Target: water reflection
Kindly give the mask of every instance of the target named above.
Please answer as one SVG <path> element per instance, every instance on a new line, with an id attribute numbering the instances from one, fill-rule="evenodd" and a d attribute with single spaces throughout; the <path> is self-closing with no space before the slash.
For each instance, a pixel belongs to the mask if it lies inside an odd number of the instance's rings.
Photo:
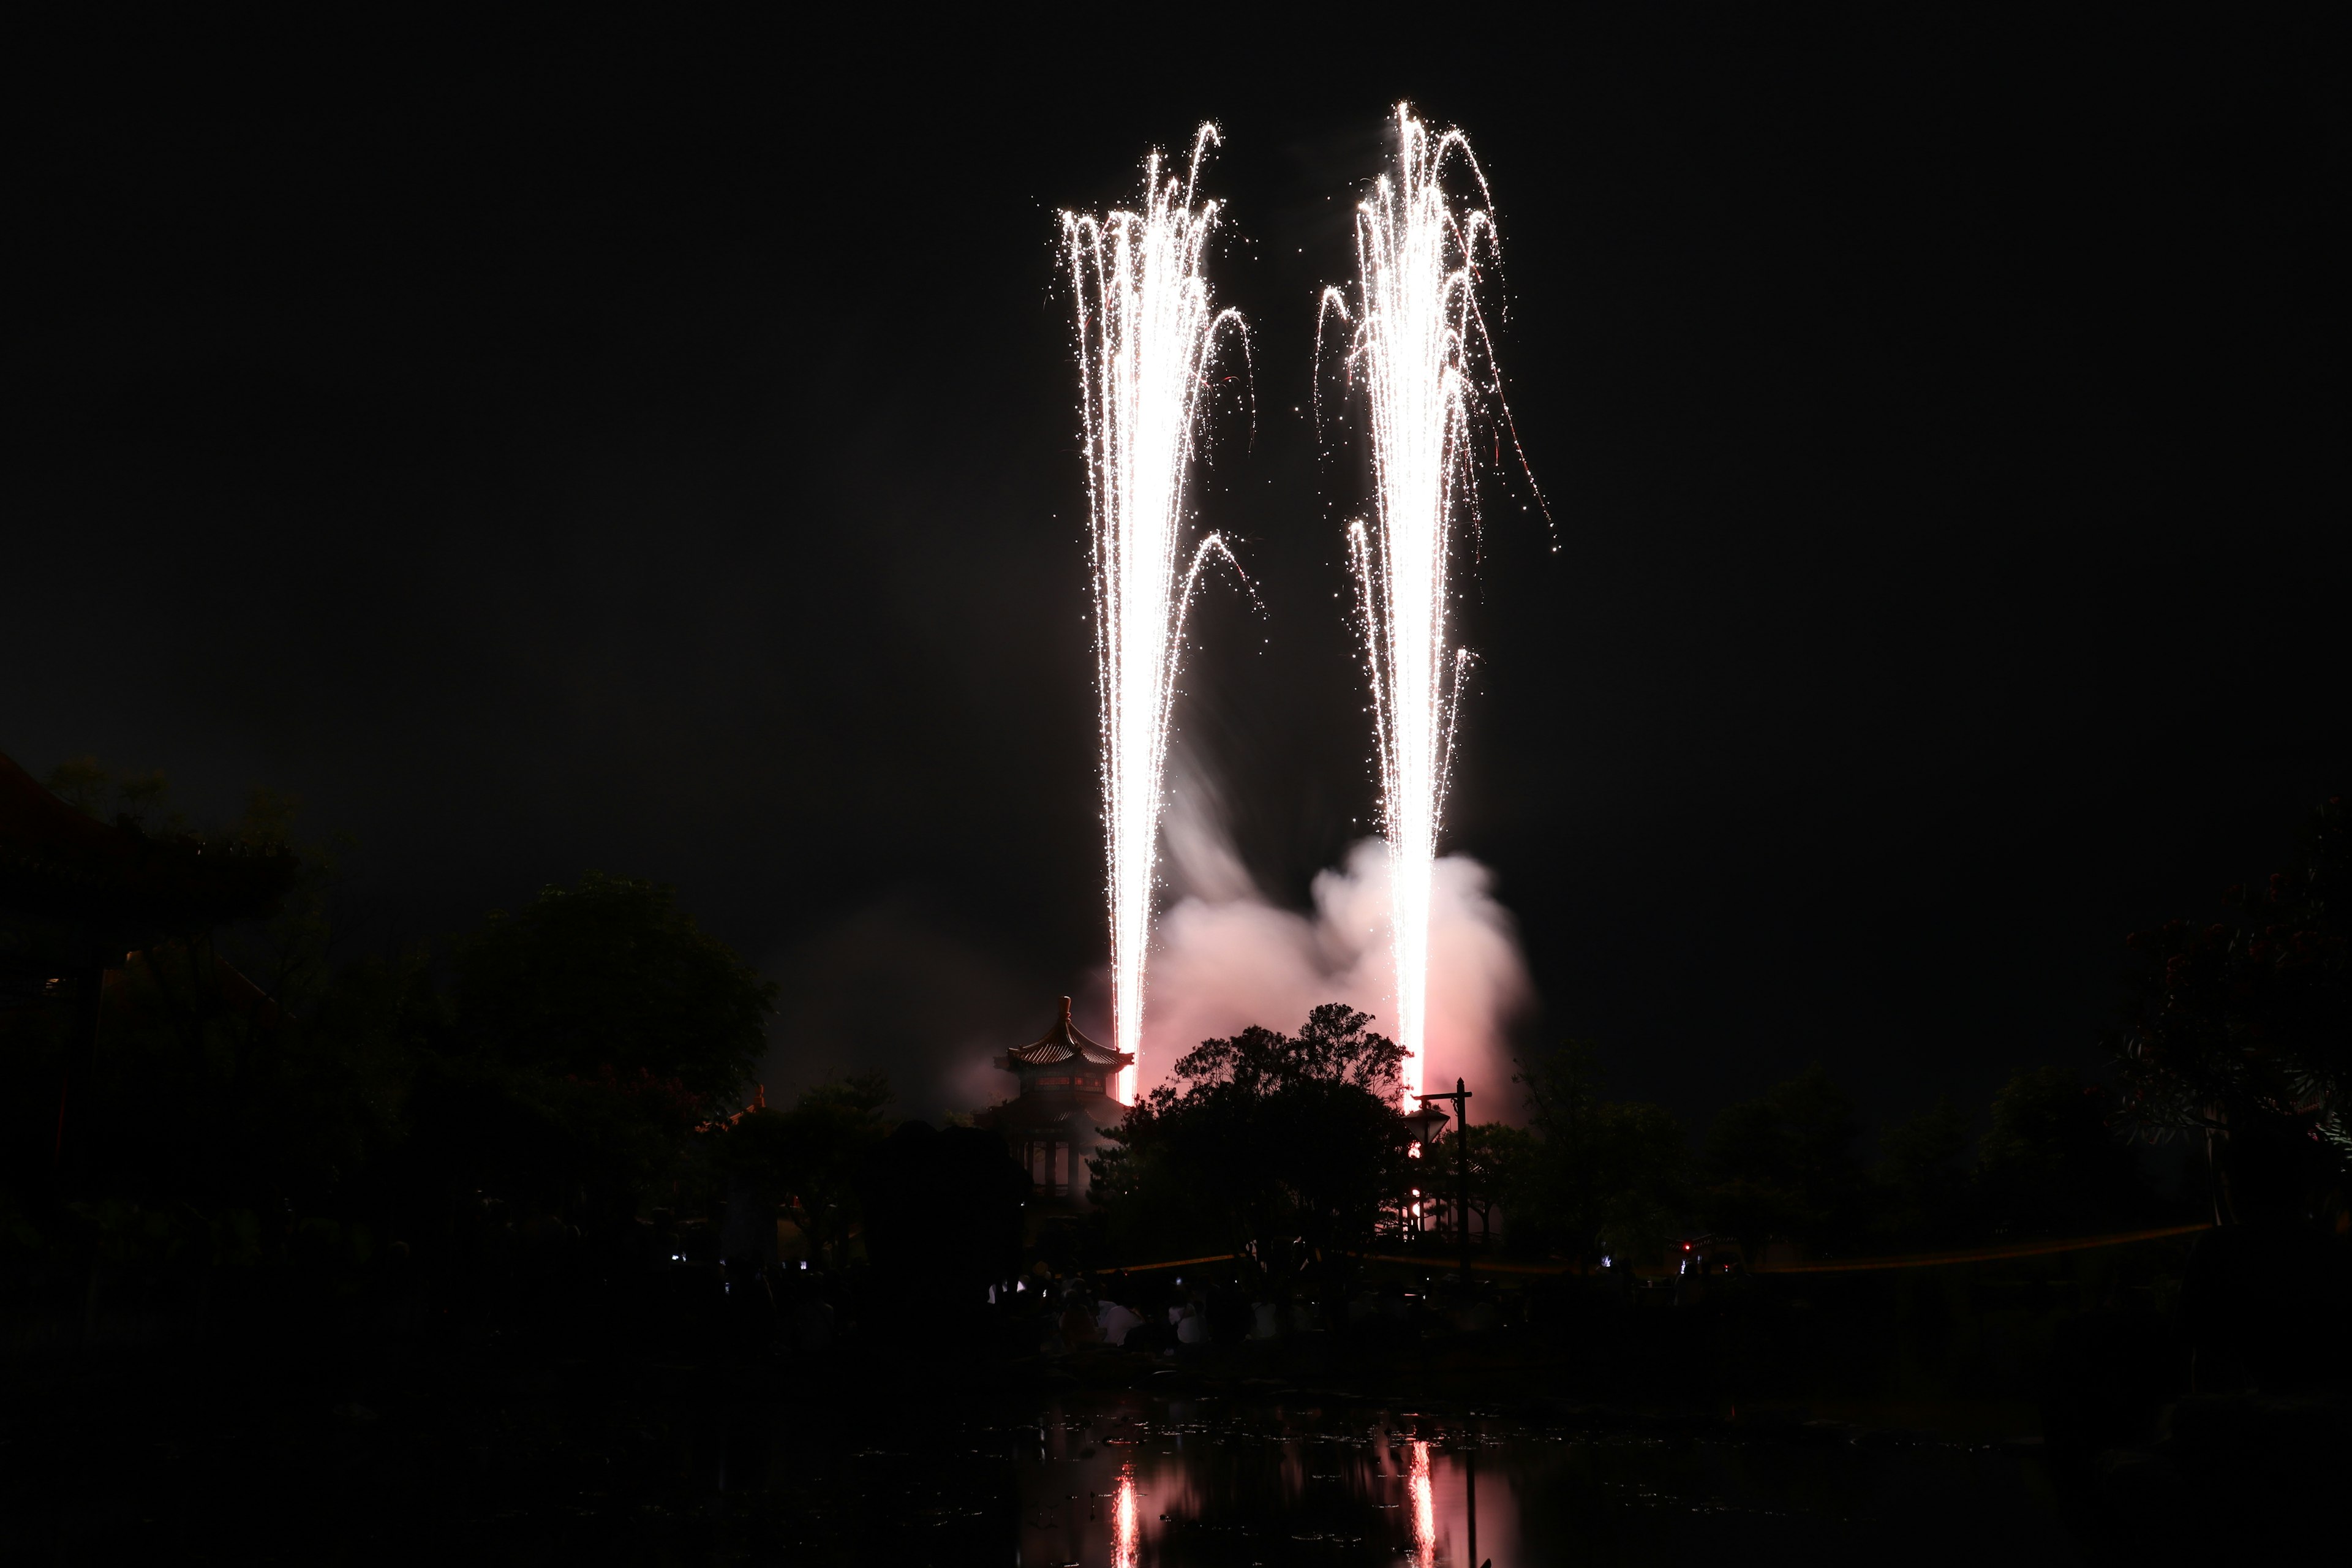
<path id="1" fill-rule="evenodd" d="M 1024 1563 L 1134 1568 L 1181 1563 L 1406 1561 L 1417 1568 L 1475 1568 L 1481 1524 L 1495 1540 L 1494 1524 L 1475 1518 L 1475 1433 L 1421 1436 L 1423 1418 L 1360 1415 L 1351 1421 L 1289 1418 L 1278 1412 L 1252 1418 L 1208 1415 L 1186 1401 L 1055 1410 L 1020 1451 L 1035 1456 L 1023 1466 Z"/>
<path id="2" fill-rule="evenodd" d="M 1436 1549 L 1436 1533 L 1433 1489 L 1430 1468 L 1429 1443 L 1415 1439 L 1410 1443 L 1411 1467 L 1409 1488 L 1413 1530 L 1414 1554 L 1418 1568 L 1434 1568 Z"/>
<path id="3" fill-rule="evenodd" d="M 1889 1525 L 1933 1525 L 1906 1533 L 1937 1561 L 1998 1554 L 2006 1566 L 2073 1560 L 2034 1462 L 2009 1450 L 1926 1443 L 1875 1445 L 1545 1430 L 1469 1415 L 1137 1398 L 1055 1407 L 1014 1446 L 1023 1515 L 1020 1563 L 1149 1568 L 1300 1563 L 1461 1568 L 1655 1562 L 1714 1553 L 1807 1552 L 1813 1563 L 1882 1560 Z"/>
<path id="4" fill-rule="evenodd" d="M 1113 1568 L 1138 1568 L 1139 1537 L 1134 1464 L 1129 1461 L 1122 1466 L 1116 1494 L 1111 1557 Z"/>

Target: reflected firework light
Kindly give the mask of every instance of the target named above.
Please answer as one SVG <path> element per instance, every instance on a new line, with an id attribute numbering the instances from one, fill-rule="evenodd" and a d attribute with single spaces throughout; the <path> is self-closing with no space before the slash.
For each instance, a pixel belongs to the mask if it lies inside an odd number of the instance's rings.
<path id="1" fill-rule="evenodd" d="M 1433 1568 L 1436 1558 L 1436 1528 L 1433 1488 L 1428 1441 L 1417 1439 L 1410 1441 L 1408 1489 L 1412 1516 L 1413 1559 L 1417 1568 Z"/>
<path id="2" fill-rule="evenodd" d="M 1353 522 L 1349 532 L 1370 682 L 1391 886 L 1391 917 L 1397 1036 L 1406 1053 L 1405 1094 L 1420 1092 L 1425 1056 L 1433 873 L 1468 650 L 1447 647 L 1447 555 L 1452 522 L 1474 495 L 1470 418 L 1489 399 L 1509 422 L 1493 375 L 1481 384 L 1473 372 L 1493 357 L 1478 301 L 1478 261 L 1496 254 L 1491 213 L 1450 195 L 1444 182 L 1450 163 L 1459 163 L 1486 198 L 1486 182 L 1461 131 L 1432 132 L 1402 103 L 1395 113 L 1399 142 L 1395 174 L 1382 176 L 1357 211 L 1358 283 L 1353 301 L 1338 288 L 1325 291 L 1318 324 L 1334 316 L 1351 327 L 1346 361 L 1349 386 L 1361 384 L 1368 403 L 1374 470 L 1374 522 Z"/>
<path id="3" fill-rule="evenodd" d="M 1112 1542 L 1112 1568 L 1139 1568 L 1139 1537 L 1134 1466 L 1130 1460 L 1123 1466 L 1118 1480 L 1114 1502 Z"/>
<path id="4" fill-rule="evenodd" d="M 1184 177 L 1163 176 L 1157 151 L 1147 159 L 1143 210 L 1061 216 L 1076 308 L 1083 430 L 1090 504 L 1115 1046 L 1139 1058 L 1144 983 L 1168 732 L 1187 605 L 1206 560 L 1232 555 L 1217 534 L 1202 539 L 1185 562 L 1186 479 L 1196 440 L 1202 397 L 1223 329 L 1242 326 L 1238 312 L 1214 309 L 1205 273 L 1206 248 L 1218 223 L 1219 204 L 1196 201 L 1197 176 L 1216 130 L 1205 124 L 1198 131 Z M 1138 1070 L 1131 1065 L 1120 1074 L 1116 1098 L 1132 1102 Z"/>

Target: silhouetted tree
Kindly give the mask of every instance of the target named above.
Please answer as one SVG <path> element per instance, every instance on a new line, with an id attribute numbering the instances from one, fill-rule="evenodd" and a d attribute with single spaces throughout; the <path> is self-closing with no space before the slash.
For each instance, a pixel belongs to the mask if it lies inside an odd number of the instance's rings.
<path id="1" fill-rule="evenodd" d="M 775 987 L 677 907 L 670 889 L 591 872 L 573 889 L 551 888 L 518 912 L 495 914 L 455 944 L 451 1024 L 421 1071 L 415 1098 L 419 1131 L 447 1180 L 612 1225 L 632 1216 L 646 1198 L 675 1176 L 696 1127 L 731 1109 L 762 1048 Z"/>
<path id="2" fill-rule="evenodd" d="M 1529 1110 L 1531 1142 L 1505 1201 L 1515 1244 L 1559 1252 L 1588 1264 L 1611 1252 L 1654 1258 L 1681 1223 L 1688 1194 L 1685 1138 L 1678 1122 L 1659 1106 L 1604 1099 L 1594 1048 L 1588 1041 L 1570 1040 L 1549 1051 L 1520 1058 L 1516 1077 Z"/>
<path id="3" fill-rule="evenodd" d="M 76 809 L 102 821 L 127 822 L 146 832 L 184 832 L 190 827 L 187 816 L 172 804 L 168 777 L 162 770 L 116 770 L 102 763 L 94 756 L 85 755 L 62 762 L 42 781 L 48 790 Z"/>
<path id="4" fill-rule="evenodd" d="M 1705 1154 L 1701 1209 L 1709 1223 L 1754 1245 L 1777 1235 L 1813 1247 L 1838 1247 L 1853 1245 L 1864 1226 L 1866 1207 L 1864 1174 L 1855 1149 L 1862 1131 L 1851 1100 L 1817 1064 L 1796 1078 L 1776 1086 L 1761 1099 L 1726 1109 L 1710 1130 Z"/>
<path id="5" fill-rule="evenodd" d="M 738 1134 L 760 1140 L 776 1190 L 782 1192 L 789 1215 L 808 1239 L 818 1264 L 838 1268 L 848 1261 L 848 1244 L 862 1217 L 860 1179 L 868 1159 L 890 1131 L 883 1112 L 893 1096 L 887 1073 L 878 1071 L 824 1081 L 806 1091 L 789 1110 L 749 1113 L 737 1127 Z"/>
<path id="6" fill-rule="evenodd" d="M 219 832 L 198 835 L 171 805 L 162 773 L 118 775 L 84 757 L 50 775 L 68 805 L 112 821 L 134 842 L 163 854 L 265 858 L 280 869 L 275 912 L 224 924 L 197 909 L 128 953 L 111 952 L 89 1012 L 45 1005 L 9 1010 L 0 1084 L 11 1132 L 11 1165 L 0 1181 L 47 1189 L 40 1229 L 19 1237 L 69 1250 L 83 1244 L 118 1266 L 182 1268 L 281 1254 L 290 1228 L 363 1209 L 361 1174 L 397 1140 L 414 1045 L 408 1005 L 422 989 L 415 965 L 378 959 L 333 963 L 325 904 L 336 867 L 327 848 L 292 844 L 295 802 L 257 789 L 243 818 Z M 0 927 L 0 963 L 56 957 L 59 922 L 12 913 Z M 62 1171 L 52 1167 L 63 1068 L 69 1059 L 84 1156 Z"/>
<path id="7" fill-rule="evenodd" d="M 2205 1150 L 2214 1179 L 2216 1215 L 2226 1223 L 2343 1208 L 2346 1165 L 2352 1152 L 2352 825 L 2337 797 L 2312 815 L 2297 868 L 2273 876 L 2263 889 L 2229 889 L 2224 918 L 2200 926 L 2181 919 L 2130 936 L 2129 946 L 2143 961 L 2126 1024 L 2113 1039 L 2129 1124 L 2152 1136 L 2194 1136 Z"/>
<path id="8" fill-rule="evenodd" d="M 1884 1241 L 1894 1246 L 1917 1247 L 1955 1244 L 1964 1238 L 1973 1224 L 1975 1207 L 1969 1163 L 1969 1119 L 1947 1092 L 1929 1110 L 1888 1130 L 1880 1140 L 1880 1161 L 1874 1174 L 1879 1210 L 1876 1228 Z"/>
<path id="9" fill-rule="evenodd" d="M 1528 1130 L 1499 1121 L 1474 1122 L 1467 1131 L 1468 1204 L 1475 1230 L 1483 1237 L 1493 1237 L 1496 1208 L 1504 1208 L 1507 1226 L 1518 1223 L 1510 1216 L 1515 1197 L 1528 1189 L 1529 1171 L 1541 1152 L 1539 1142 Z M 1416 1173 L 1415 1181 L 1429 1194 L 1454 1203 L 1457 1183 L 1455 1157 L 1448 1138 L 1432 1152 L 1435 1164 Z"/>
<path id="10" fill-rule="evenodd" d="M 1176 1062 L 1172 1080 L 1143 1096 L 1114 1131 L 1116 1144 L 1093 1161 L 1097 1199 L 1129 1239 L 1210 1237 L 1255 1259 L 1276 1287 L 1286 1286 L 1306 1258 L 1367 1245 L 1403 1185 L 1410 1130 L 1397 1109 L 1403 1052 L 1394 1042 L 1368 1029 L 1370 1017 L 1339 1004 L 1317 1006 L 1296 1036 L 1255 1026 L 1229 1038 L 1208 1040 Z"/>
<path id="11" fill-rule="evenodd" d="M 678 908 L 670 888 L 591 872 L 572 889 L 547 888 L 534 902 L 513 913 L 494 913 L 455 946 L 457 1009 L 461 1040 L 469 1051 L 510 1067 L 575 1077 L 650 1075 L 670 1080 L 714 1110 L 742 1090 L 762 1049 L 776 988 Z"/>
<path id="12" fill-rule="evenodd" d="M 2082 1234 L 2149 1218 L 2154 1199 L 2140 1177 L 2134 1151 L 2107 1121 L 2107 1095 L 2070 1068 L 2053 1066 L 2019 1072 L 1994 1098 L 1991 1127 L 1980 1142 L 1979 1180 L 1986 1212 L 2000 1232 L 2040 1236 Z"/>

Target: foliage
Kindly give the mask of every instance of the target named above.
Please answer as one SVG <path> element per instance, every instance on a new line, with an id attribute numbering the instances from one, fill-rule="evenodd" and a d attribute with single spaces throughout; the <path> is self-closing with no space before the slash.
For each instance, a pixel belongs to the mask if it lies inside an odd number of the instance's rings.
<path id="1" fill-rule="evenodd" d="M 1687 1193 L 1687 1157 L 1682 1127 L 1659 1106 L 1602 1099 L 1595 1050 L 1590 1042 L 1571 1039 L 1549 1051 L 1520 1058 L 1516 1076 L 1530 1113 L 1529 1141 L 1504 1202 L 1516 1238 L 1587 1264 L 1612 1252 L 1654 1258 L 1681 1223 Z"/>
<path id="2" fill-rule="evenodd" d="M 887 1073 L 876 1072 L 824 1081 L 806 1091 L 791 1109 L 749 1110 L 722 1133 L 719 1159 L 723 1170 L 777 1195 L 809 1240 L 817 1261 L 837 1266 L 846 1261 L 848 1242 L 862 1216 L 860 1186 L 867 1162 L 890 1131 L 883 1112 L 892 1095 Z"/>
<path id="3" fill-rule="evenodd" d="M 404 994 L 415 984 L 416 970 L 378 962 L 356 963 L 270 994 L 226 963 L 213 942 L 203 937 L 139 954 L 108 1001 L 101 1041 L 101 1086 L 109 1110 L 93 1179 L 122 1193 L 191 1193 L 208 1202 L 276 1210 L 289 1203 L 310 1209 L 331 1202 L 347 1177 L 395 1141 L 408 1075 L 403 1047 Z M 287 957 L 270 966 L 290 979 L 308 966 L 300 957 Z M 297 1014 L 280 997 L 303 1005 Z"/>
<path id="4" fill-rule="evenodd" d="M 743 1089 L 761 1051 L 776 988 L 677 907 L 672 889 L 591 872 L 572 889 L 548 888 L 535 902 L 512 914 L 492 913 L 480 930 L 457 943 L 455 999 L 461 1039 L 475 1056 L 513 1068 L 589 1079 L 608 1070 L 629 1082 L 646 1075 L 674 1081 L 712 1110 Z"/>
<path id="5" fill-rule="evenodd" d="M 162 771 L 117 771 L 102 764 L 95 756 L 86 755 L 61 762 L 43 781 L 50 792 L 79 811 L 104 821 L 126 822 L 144 831 L 184 832 L 187 817 L 171 805 L 168 778 Z"/>
<path id="6" fill-rule="evenodd" d="M 2147 1218 L 2150 1202 L 2138 1174 L 2134 1152 L 2107 1122 L 2105 1092 L 2069 1068 L 2053 1066 L 2019 1072 L 1994 1098 L 1990 1128 L 1979 1144 L 1979 1182 L 1988 1217 L 2000 1233 L 2047 1235 L 2082 1234 Z"/>
<path id="7" fill-rule="evenodd" d="M 1896 1247 L 1920 1247 L 1957 1243 L 1967 1235 L 1976 1208 L 1969 1163 L 1970 1120 L 1948 1093 L 1942 1093 L 1929 1109 L 1887 1131 L 1880 1140 L 1881 1159 L 1874 1174 L 1878 1210 L 1874 1228 L 1882 1244 Z"/>
<path id="8" fill-rule="evenodd" d="M 415 1108 L 418 1175 L 451 1190 L 477 1186 L 486 1194 L 604 1225 L 620 1224 L 650 1198 L 672 1195 L 696 1129 L 730 1109 L 762 1049 L 775 988 L 677 908 L 669 888 L 590 873 L 572 889 L 551 888 L 519 912 L 495 914 L 453 944 L 454 976 L 445 1020 L 424 1050 Z"/>
<path id="9" fill-rule="evenodd" d="M 1818 1064 L 1793 1079 L 1771 1088 L 1761 1099 L 1727 1108 L 1710 1129 L 1702 1162 L 1701 1215 L 1709 1226 L 1749 1239 L 1779 1235 L 1811 1247 L 1836 1248 L 1852 1245 L 1864 1226 L 1864 1184 L 1856 1148 L 1863 1130 L 1852 1101 Z"/>
<path id="10" fill-rule="evenodd" d="M 1484 1237 L 1494 1235 L 1496 1208 L 1507 1206 L 1512 1196 L 1525 1186 L 1528 1169 L 1541 1146 L 1528 1130 L 1499 1121 L 1475 1122 L 1465 1131 L 1442 1139 L 1414 1176 L 1425 1194 L 1451 1205 L 1460 1185 L 1456 1161 L 1466 1166 L 1468 1204 L 1477 1234 Z"/>
<path id="11" fill-rule="evenodd" d="M 374 1175 L 404 1138 L 406 1103 L 419 1056 L 419 999 L 430 994 L 420 958 L 336 960 L 325 912 L 338 873 L 329 847 L 294 843 L 298 802 L 257 791 L 243 820 L 210 838 L 199 838 L 170 807 L 162 774 L 116 776 L 86 758 L 54 775 L 71 804 L 96 816 L 110 807 L 128 831 L 186 847 L 268 847 L 290 871 L 274 915 L 222 927 L 193 922 L 157 935 L 100 973 L 81 968 L 91 936 L 65 915 L 12 916 L 0 936 L 0 960 L 14 973 L 65 973 L 6 1017 L 0 1099 L 8 1127 L 10 1240 L 62 1266 L 152 1278 L 286 1258 L 311 1217 L 367 1208 Z M 336 1226 L 337 1236 L 363 1237 L 366 1228 Z"/>
<path id="12" fill-rule="evenodd" d="M 2309 1209 L 2318 1190 L 2340 1186 L 2352 1152 L 2352 936 L 2346 921 L 2352 898 L 2352 827 L 2339 796 L 2313 813 L 2297 868 L 2274 875 L 2262 889 L 2229 889 L 2223 919 L 2200 925 L 2180 919 L 2127 939 L 2141 962 L 2126 1018 L 2111 1043 L 2123 1081 L 2125 1116 L 2131 1126 L 2149 1136 L 2192 1134 L 2205 1143 L 2217 1167 L 2217 1207 L 2230 1220 L 2288 1215 Z"/>
<path id="13" fill-rule="evenodd" d="M 741 1215 L 791 1214 L 824 1263 L 848 1263 L 858 1237 L 908 1302 L 966 1303 L 1013 1246 L 1026 1180 L 990 1133 L 891 1127 L 880 1074 L 819 1084 L 786 1109 L 729 1115 L 762 1047 L 775 990 L 653 884 L 592 874 L 454 940 L 439 970 L 425 952 L 354 957 L 338 951 L 326 912 L 341 873 L 327 847 L 295 847 L 298 803 L 257 791 L 233 838 L 290 850 L 300 869 L 272 919 L 174 933 L 109 973 L 94 1082 L 86 1083 L 71 983 L 12 992 L 0 1071 L 11 1162 L 0 1187 L 0 1237 L 12 1250 L 136 1271 L 232 1267 L 288 1257 L 325 1235 L 350 1258 L 381 1237 L 457 1237 L 457 1214 L 548 1214 L 614 1235 L 653 1203 L 689 1208 L 721 1192 Z M 1864 1169 L 1855 1107 L 1819 1067 L 1717 1118 L 1698 1162 L 1664 1109 L 1607 1099 L 1590 1044 L 1572 1040 L 1517 1064 L 1528 1125 L 1479 1120 L 1467 1131 L 1470 1208 L 1513 1246 L 1592 1262 L 1604 1253 L 1654 1259 L 1671 1236 L 1696 1225 L 1834 1250 L 1944 1246 L 1987 1234 L 2077 1235 L 2148 1220 L 2154 1201 L 2116 1128 L 2210 1139 L 2231 1218 L 2284 1213 L 2343 1175 L 2347 1036 L 2341 803 L 2318 815 L 2302 866 L 2202 929 L 2181 921 L 2132 939 L 2147 965 L 2117 1047 L 2124 1115 L 2067 1069 L 2024 1071 L 2003 1088 L 1972 1151 L 1970 1117 L 1948 1097 L 1883 1133 L 1877 1165 Z M 1407 1160 L 1400 1048 L 1345 1005 L 1318 1006 L 1293 1035 L 1258 1026 L 1200 1045 L 1123 1120 L 1096 1166 L 1096 1196 L 1111 1236 L 1130 1254 L 1246 1253 L 1277 1293 L 1312 1259 L 1370 1244 L 1411 1184 L 1451 1203 L 1456 1145 L 1441 1139 L 1430 1164 Z M 80 809 L 192 841 L 160 774 L 119 776 L 84 759 L 51 781 Z M 0 931 L 0 963 L 11 976 L 58 974 L 73 932 L 18 918 Z M 61 1081 L 75 1116 L 103 1110 L 82 1160 L 51 1160 Z"/>
<path id="14" fill-rule="evenodd" d="M 328 913 L 341 874 L 332 847 L 297 844 L 298 801 L 258 789 L 221 840 L 285 854 L 296 870 L 271 918 L 172 931 L 107 972 L 95 1003 L 72 967 L 89 939 L 61 918 L 12 917 L 0 931 L 0 959 L 10 976 L 66 973 L 7 1012 L 0 1090 L 9 1133 L 5 1208 L 10 1244 L 37 1252 L 57 1244 L 113 1267 L 188 1267 L 282 1256 L 315 1233 L 436 1235 L 489 1203 L 615 1226 L 693 1176 L 693 1132 L 744 1080 L 761 1048 L 773 989 L 680 910 L 666 888 L 592 875 L 455 942 L 454 984 L 443 990 L 426 952 L 353 955 L 338 951 Z M 209 847 L 172 807 L 162 774 L 119 774 L 85 757 L 61 766 L 49 782 L 67 803 L 140 834 Z M 73 1139 L 57 1160 L 61 1095 Z"/>
<path id="15" fill-rule="evenodd" d="M 1114 1131 L 1116 1146 L 1093 1161 L 1096 1195 L 1130 1241 L 1172 1243 L 1207 1237 L 1251 1258 L 1276 1286 L 1286 1286 L 1307 1259 L 1367 1245 L 1404 1184 L 1409 1127 L 1396 1109 L 1403 1052 L 1393 1041 L 1367 1029 L 1370 1017 L 1339 1004 L 1317 1006 L 1295 1037 L 1256 1026 L 1229 1038 L 1208 1040 L 1174 1064 L 1173 1079 L 1141 1098 Z"/>
<path id="16" fill-rule="evenodd" d="M 1308 1084 L 1346 1084 L 1361 1089 L 1391 1105 L 1402 1093 L 1402 1048 L 1385 1037 L 1365 1030 L 1371 1018 L 1341 1004 L 1326 1004 L 1314 1008 L 1296 1037 L 1254 1026 L 1229 1038 L 1207 1040 L 1175 1064 L 1175 1076 L 1200 1089 L 1222 1084 L 1244 1096 L 1271 1095 Z M 1174 1100 L 1177 1090 L 1163 1085 L 1153 1097 Z"/>

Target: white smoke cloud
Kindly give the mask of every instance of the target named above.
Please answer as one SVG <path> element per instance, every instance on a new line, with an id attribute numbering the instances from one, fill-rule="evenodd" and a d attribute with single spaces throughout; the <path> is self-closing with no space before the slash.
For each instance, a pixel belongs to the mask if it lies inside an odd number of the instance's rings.
<path id="1" fill-rule="evenodd" d="M 1393 963 L 1388 935 L 1388 861 L 1383 841 L 1366 838 L 1349 849 L 1344 868 L 1322 871 L 1313 879 L 1311 914 L 1283 909 L 1265 899 L 1224 833 L 1213 792 L 1195 782 L 1179 781 L 1163 824 L 1167 870 L 1179 897 L 1160 921 L 1148 977 L 1141 1082 L 1147 1089 L 1165 1079 L 1177 1058 L 1204 1039 L 1227 1036 L 1253 1023 L 1291 1031 L 1320 1003 L 1342 1001 L 1375 1016 L 1374 1027 L 1393 1035 Z M 1459 1075 L 1482 1093 L 1476 1108 L 1486 1118 L 1517 1120 L 1517 1097 L 1507 1091 L 1510 1064 L 1507 1028 L 1532 994 L 1511 916 L 1492 896 L 1490 872 L 1468 857 L 1444 857 L 1434 866 L 1425 1089 L 1447 1086 Z"/>

